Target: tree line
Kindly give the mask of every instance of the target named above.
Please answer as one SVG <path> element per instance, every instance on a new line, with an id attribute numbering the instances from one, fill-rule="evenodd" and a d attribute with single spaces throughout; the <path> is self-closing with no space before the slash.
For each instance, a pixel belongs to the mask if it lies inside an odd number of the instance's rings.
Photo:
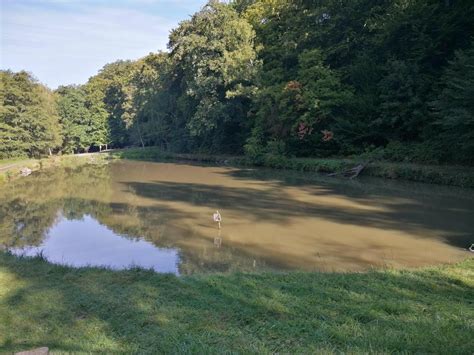
<path id="1" fill-rule="evenodd" d="M 0 157 L 82 152 L 105 147 L 154 146 L 176 152 L 204 152 L 214 154 L 245 154 L 256 161 L 267 155 L 304 156 L 366 156 L 394 161 L 437 163 L 474 164 L 474 6 L 471 0 L 318 0 L 236 0 L 226 3 L 210 1 L 189 19 L 181 22 L 170 34 L 167 52 L 152 53 L 136 61 L 119 61 L 106 65 L 84 85 L 62 86 L 53 92 L 38 82 L 27 72 L 1 71 Z"/>

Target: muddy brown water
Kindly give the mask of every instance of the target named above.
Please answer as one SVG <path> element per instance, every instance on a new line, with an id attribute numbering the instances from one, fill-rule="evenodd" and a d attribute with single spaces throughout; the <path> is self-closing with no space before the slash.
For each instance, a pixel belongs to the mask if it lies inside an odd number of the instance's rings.
<path id="1" fill-rule="evenodd" d="M 193 165 L 184 162 L 164 163 L 117 161 L 107 165 L 45 171 L 13 182 L 0 189 L 0 244 L 15 254 L 31 256 L 40 253 L 50 262 L 75 266 L 103 266 L 119 269 L 135 266 L 177 274 L 237 271 L 291 270 L 346 271 L 361 271 L 373 268 L 387 267 L 404 268 L 455 262 L 473 255 L 465 249 L 474 241 L 474 190 L 373 179 L 361 179 L 354 181 L 323 177 L 310 173 Z M 217 209 L 222 214 L 222 226 L 220 230 L 211 217 Z"/>

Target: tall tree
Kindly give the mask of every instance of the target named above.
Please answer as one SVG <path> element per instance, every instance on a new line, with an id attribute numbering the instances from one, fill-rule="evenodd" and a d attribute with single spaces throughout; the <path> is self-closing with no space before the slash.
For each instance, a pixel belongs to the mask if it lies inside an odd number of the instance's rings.
<path id="1" fill-rule="evenodd" d="M 175 91 L 172 86 L 173 81 L 169 57 L 167 53 L 161 52 L 155 54 L 151 54 L 139 60 L 137 64 L 131 81 L 134 88 L 133 97 L 133 104 L 136 108 L 136 113 L 135 120 L 131 129 L 131 140 L 133 144 L 150 145 L 157 145 L 164 149 L 171 149 L 176 148 L 176 140 L 184 139 L 181 137 L 177 137 L 176 133 L 185 133 L 184 127 L 174 129 L 177 122 L 174 122 L 176 117 L 176 100 Z"/>
<path id="2" fill-rule="evenodd" d="M 436 143 L 432 141 L 433 137 L 430 138 L 432 144 L 441 148 L 441 154 L 448 155 L 444 158 L 464 163 L 474 164 L 474 45 L 471 45 L 469 49 L 457 51 L 454 59 L 450 62 L 441 79 L 442 89 L 437 99 L 433 104 L 437 120 L 434 123 L 435 132 L 439 132 L 439 139 Z"/>
<path id="3" fill-rule="evenodd" d="M 181 94 L 179 100 L 179 111 L 188 118 L 186 126 L 192 136 L 200 138 L 200 142 L 211 148 L 222 149 L 226 147 L 235 150 L 241 145 L 238 133 L 245 129 L 246 106 L 255 90 L 253 80 L 259 67 L 254 43 L 255 33 L 250 24 L 244 19 L 240 17 L 233 7 L 216 1 L 211 1 L 188 21 L 184 21 L 171 33 L 169 45 L 176 75 L 180 83 Z"/>
<path id="4" fill-rule="evenodd" d="M 1 71 L 1 77 L 0 96 L 3 103 L 0 112 L 0 157 L 7 157 L 23 155 L 36 156 L 49 153 L 61 145 L 61 131 L 53 93 L 47 88 L 39 83 L 28 73 L 23 71 L 16 73 L 9 71 Z"/>
<path id="5" fill-rule="evenodd" d="M 82 88 L 77 86 L 61 86 L 56 92 L 58 96 L 58 112 L 60 117 L 63 130 L 63 143 L 62 147 L 64 152 L 70 153 L 84 151 L 88 151 L 91 145 L 96 143 L 94 138 L 97 133 L 98 127 L 94 126 L 94 121 L 91 114 L 86 105 L 86 94 Z"/>

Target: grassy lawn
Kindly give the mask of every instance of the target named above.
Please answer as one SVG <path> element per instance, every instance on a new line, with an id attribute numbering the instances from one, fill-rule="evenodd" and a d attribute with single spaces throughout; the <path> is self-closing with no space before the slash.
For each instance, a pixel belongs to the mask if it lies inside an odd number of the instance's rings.
<path id="1" fill-rule="evenodd" d="M 7 166 L 18 163 L 22 162 L 23 163 L 28 164 L 34 161 L 34 159 L 22 158 L 14 158 L 10 159 L 6 159 L 0 160 L 0 169 Z"/>
<path id="2" fill-rule="evenodd" d="M 19 259 L 1 252 L 0 257 L 0 352 L 15 351 L 44 346 L 54 351 L 62 352 L 217 353 L 230 352 L 249 353 L 380 352 L 463 353 L 472 354 L 474 341 L 474 258 L 456 265 L 410 271 L 389 270 L 349 274 L 294 273 L 242 274 L 182 277 L 157 274 L 139 269 L 119 272 L 100 269 L 75 269 L 51 265 L 40 259 Z"/>
<path id="3" fill-rule="evenodd" d="M 60 166 L 72 167 L 90 163 L 100 163 L 105 162 L 108 158 L 108 154 L 95 154 L 91 155 L 68 155 L 47 157 L 40 159 L 14 159 L 0 160 L 0 185 L 20 177 L 20 172 L 21 168 L 25 167 L 29 168 L 33 171 L 35 171 L 52 168 Z"/>

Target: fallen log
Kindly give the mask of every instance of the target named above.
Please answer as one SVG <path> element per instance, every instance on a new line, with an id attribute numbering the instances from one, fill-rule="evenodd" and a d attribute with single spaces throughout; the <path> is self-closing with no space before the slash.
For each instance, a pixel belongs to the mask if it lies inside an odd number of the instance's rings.
<path id="1" fill-rule="evenodd" d="M 363 164 L 358 164 L 358 165 L 352 168 L 339 172 L 328 174 L 328 176 L 338 176 L 338 175 L 346 177 L 350 179 L 353 179 L 357 177 L 362 171 L 366 166 L 369 163 L 361 163 Z"/>

